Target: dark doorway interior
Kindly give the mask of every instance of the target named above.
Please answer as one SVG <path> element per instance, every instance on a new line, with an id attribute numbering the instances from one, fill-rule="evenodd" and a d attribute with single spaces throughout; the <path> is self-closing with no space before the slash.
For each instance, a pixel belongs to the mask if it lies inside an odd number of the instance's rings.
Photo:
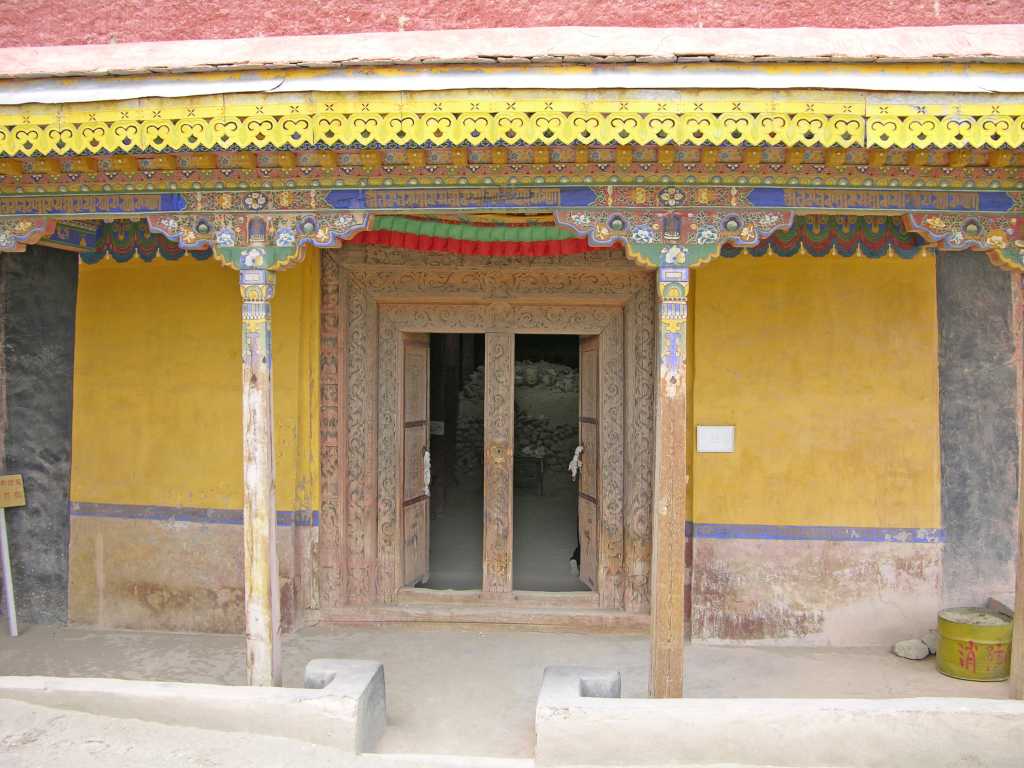
<path id="1" fill-rule="evenodd" d="M 516 590 L 554 591 L 580 591 L 589 589 L 578 577 L 578 560 L 571 562 L 578 545 L 577 487 L 569 475 L 568 468 L 579 440 L 579 337 L 574 335 L 516 335 L 515 356 L 515 437 L 513 511 L 513 585 Z"/>
<path id="2" fill-rule="evenodd" d="M 483 446 L 484 442 L 483 391 L 484 336 L 480 334 L 432 334 L 430 340 L 430 398 L 431 432 L 430 446 L 432 475 L 429 567 L 430 579 L 419 586 L 437 589 L 480 589 L 482 585 L 483 499 Z"/>

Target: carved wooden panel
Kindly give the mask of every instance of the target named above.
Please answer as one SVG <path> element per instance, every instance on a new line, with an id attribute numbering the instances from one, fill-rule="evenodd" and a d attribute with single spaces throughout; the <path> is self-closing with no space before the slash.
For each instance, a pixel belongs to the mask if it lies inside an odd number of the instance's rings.
<path id="1" fill-rule="evenodd" d="M 624 410 L 623 316 L 621 311 L 617 311 L 612 322 L 607 325 L 599 337 L 600 381 L 600 447 L 601 473 L 599 559 L 599 583 L 600 603 L 602 608 L 619 609 L 624 606 L 624 590 L 623 567 L 624 549 L 623 490 L 625 449 L 623 442 Z"/>
<path id="2" fill-rule="evenodd" d="M 646 274 L 629 261 L 621 249 L 617 247 L 549 258 L 530 256 L 465 256 L 453 253 L 418 251 L 377 245 L 347 244 L 342 248 L 336 250 L 346 265 L 380 265 L 395 266 L 481 268 L 489 271 L 527 268 L 531 270 L 562 270 L 569 267 L 592 267 L 607 271 L 616 271 L 635 274 Z"/>
<path id="3" fill-rule="evenodd" d="M 626 303 L 625 310 L 625 365 L 626 379 L 625 418 L 626 424 L 624 540 L 625 610 L 644 614 L 650 610 L 651 520 L 653 483 L 655 382 L 656 368 L 655 297 L 653 278 L 649 276 L 645 285 Z"/>
<path id="4" fill-rule="evenodd" d="M 311 592 L 316 608 L 322 593 L 326 605 L 337 605 L 344 595 L 347 564 L 341 535 L 343 528 L 340 506 L 341 481 L 339 473 L 340 459 L 341 381 L 340 356 L 342 351 L 340 333 L 340 268 L 336 257 L 330 252 L 323 252 L 321 256 L 320 347 L 320 518 L 318 548 L 319 577 Z"/>
<path id="5" fill-rule="evenodd" d="M 483 568 L 483 591 L 488 592 L 510 592 L 513 584 L 512 563 L 513 507 L 512 502 L 514 430 L 514 377 L 515 340 L 512 332 L 492 332 L 485 334 L 484 513 Z"/>
<path id="6" fill-rule="evenodd" d="M 430 334 L 405 334 L 403 340 L 402 441 L 402 460 L 403 482 L 401 502 L 403 548 L 402 553 L 403 585 L 413 586 L 429 577 L 429 531 L 430 517 L 429 490 L 426 485 L 425 458 L 429 449 L 430 419 L 429 407 L 430 393 Z"/>
<path id="7" fill-rule="evenodd" d="M 400 412 L 401 382 L 401 330 L 395 323 L 382 323 L 379 331 L 378 364 L 379 385 L 377 389 L 377 433 L 378 459 L 376 477 L 378 486 L 377 497 L 377 577 L 378 594 L 386 600 L 390 600 L 398 588 L 402 586 L 400 525 L 398 499 L 401 466 L 401 416 Z"/>
<path id="8" fill-rule="evenodd" d="M 376 592 L 377 518 L 368 511 L 376 509 L 376 417 L 377 366 L 373 364 L 376 348 L 376 305 L 358 276 L 349 274 L 345 307 L 347 338 L 346 372 L 347 452 L 345 531 L 349 567 L 348 602 L 363 604 L 371 602 Z"/>
<path id="9" fill-rule="evenodd" d="M 601 493 L 600 480 L 600 364 L 599 355 L 600 339 L 596 336 L 586 336 L 581 338 L 579 346 L 579 444 L 582 448 L 582 463 L 577 480 L 580 579 L 593 589 L 597 589 L 600 498 Z"/>

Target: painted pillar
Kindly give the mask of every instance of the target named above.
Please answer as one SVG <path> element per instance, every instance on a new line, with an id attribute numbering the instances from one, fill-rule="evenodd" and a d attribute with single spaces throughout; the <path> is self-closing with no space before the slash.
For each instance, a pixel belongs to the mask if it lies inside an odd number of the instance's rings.
<path id="1" fill-rule="evenodd" d="M 274 467 L 271 331 L 270 301 L 275 293 L 276 273 L 261 269 L 241 269 L 240 286 L 242 297 L 242 340 L 244 539 L 246 654 L 247 676 L 249 685 L 281 686 L 280 639 L 280 601 L 276 538 L 276 513 Z"/>
<path id="2" fill-rule="evenodd" d="M 1017 385 L 1016 415 L 1019 453 L 1018 474 L 1018 543 L 1016 561 L 1015 596 L 1013 636 L 1011 651 L 1010 698 L 1024 699 L 1024 275 L 1014 272 L 1012 288 L 1012 324 Z"/>
<path id="3" fill-rule="evenodd" d="M 659 385 L 655 416 L 655 445 L 651 598 L 651 664 L 648 690 L 652 697 L 681 697 L 683 692 L 684 633 L 685 625 L 685 527 L 688 516 L 689 487 L 687 396 L 687 304 L 689 285 L 689 269 L 664 267 L 658 270 L 658 291 Z"/>

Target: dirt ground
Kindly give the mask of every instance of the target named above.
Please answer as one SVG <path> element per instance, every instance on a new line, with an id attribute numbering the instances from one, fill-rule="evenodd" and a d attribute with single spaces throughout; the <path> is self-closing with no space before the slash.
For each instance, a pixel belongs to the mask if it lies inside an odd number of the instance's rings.
<path id="1" fill-rule="evenodd" d="M 390 727 L 379 745 L 379 752 L 478 755 L 525 758 L 532 755 L 534 707 L 544 666 L 559 664 L 616 667 L 623 673 L 623 696 L 644 697 L 648 664 L 647 637 L 640 635 L 546 633 L 504 629 L 393 627 L 314 627 L 284 638 L 284 685 L 301 687 L 304 664 L 316 657 L 375 659 L 385 664 Z M 935 670 L 934 659 L 916 662 L 903 660 L 879 648 L 796 648 L 689 645 L 686 660 L 686 695 L 698 697 L 891 697 L 946 696 L 1006 698 L 1007 683 L 969 683 L 944 677 Z M 240 636 L 135 632 L 29 626 L 18 639 L 0 636 L 0 674 L 106 677 L 236 684 L 244 682 L 243 641 Z M 6 718 L 0 718 L 0 741 L 11 736 Z"/>

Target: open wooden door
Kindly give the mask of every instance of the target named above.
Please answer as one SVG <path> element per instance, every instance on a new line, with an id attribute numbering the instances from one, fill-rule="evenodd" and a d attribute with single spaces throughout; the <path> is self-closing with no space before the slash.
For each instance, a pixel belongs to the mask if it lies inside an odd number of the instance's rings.
<path id="1" fill-rule="evenodd" d="M 582 447 L 581 464 L 578 480 L 578 512 L 580 547 L 580 580 L 593 590 L 596 590 L 598 544 L 599 494 L 598 460 L 599 456 L 599 336 L 581 337 L 579 349 L 579 440 Z"/>
<path id="2" fill-rule="evenodd" d="M 429 484 L 429 394 L 430 349 L 429 334 L 403 334 L 403 402 L 402 413 L 403 435 L 402 523 L 403 543 L 403 584 L 413 586 L 429 579 L 429 533 L 430 511 Z"/>

